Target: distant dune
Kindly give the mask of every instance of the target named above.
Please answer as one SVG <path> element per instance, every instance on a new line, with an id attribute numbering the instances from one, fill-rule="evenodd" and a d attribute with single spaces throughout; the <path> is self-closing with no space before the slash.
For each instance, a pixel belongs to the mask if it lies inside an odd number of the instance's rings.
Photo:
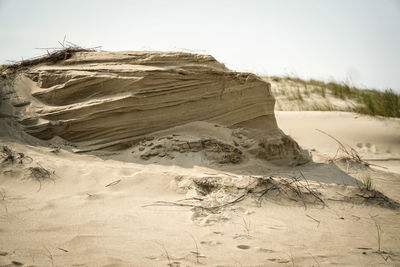
<path id="1" fill-rule="evenodd" d="M 316 80 L 305 80 L 295 77 L 263 77 L 264 80 L 272 84 L 272 90 L 276 100 L 275 110 L 298 111 L 344 111 L 376 116 L 393 117 L 400 118 L 400 95 L 389 89 L 382 91 L 358 88 L 346 83 L 328 82 L 328 83 Z"/>

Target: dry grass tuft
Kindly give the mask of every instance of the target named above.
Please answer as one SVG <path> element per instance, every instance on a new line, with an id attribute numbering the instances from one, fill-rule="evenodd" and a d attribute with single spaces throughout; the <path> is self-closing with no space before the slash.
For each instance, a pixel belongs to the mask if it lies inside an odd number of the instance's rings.
<path id="1" fill-rule="evenodd" d="M 201 178 L 202 182 L 197 179 L 193 180 L 193 187 L 203 196 L 199 197 L 179 200 L 174 202 L 168 201 L 157 201 L 143 207 L 154 206 L 174 206 L 189 207 L 202 210 L 209 213 L 218 213 L 225 208 L 236 204 L 248 198 L 253 198 L 261 206 L 263 200 L 267 198 L 280 203 L 285 203 L 304 206 L 305 208 L 309 205 L 326 207 L 325 201 L 320 197 L 320 193 L 313 189 L 305 177 L 301 173 L 301 177 L 295 177 L 285 178 L 277 176 L 250 176 L 249 184 L 243 187 L 239 187 L 235 184 L 229 185 L 224 183 L 219 179 L 215 177 L 205 177 Z M 216 192 L 226 195 L 223 201 L 216 205 L 213 196 Z M 247 229 L 250 226 L 246 225 Z"/>
<path id="2" fill-rule="evenodd" d="M 369 174 L 367 174 L 362 177 L 362 180 L 359 185 L 360 189 L 363 190 L 371 191 L 374 190 L 373 180 Z"/>
<path id="3" fill-rule="evenodd" d="M 39 183 L 39 187 L 38 192 L 40 191 L 42 186 L 42 182 L 49 180 L 55 181 L 52 179 L 52 175 L 55 173 L 50 171 L 46 169 L 41 166 L 37 166 L 35 167 L 30 167 L 28 168 L 29 174 L 29 176 L 35 180 Z"/>
<path id="4" fill-rule="evenodd" d="M 29 168 L 30 174 L 33 178 L 39 179 L 43 179 L 50 178 L 51 176 L 51 172 L 42 167 L 31 167 Z"/>
<path id="5" fill-rule="evenodd" d="M 2 65 L 1 68 L 2 71 L 7 70 L 13 73 L 21 69 L 44 63 L 51 64 L 57 63 L 57 62 L 71 58 L 74 53 L 81 52 L 90 52 L 99 50 L 102 47 L 85 48 L 70 42 L 65 42 L 65 36 L 63 42 L 59 42 L 60 46 L 59 48 L 38 48 L 47 51 L 46 54 L 36 57 L 24 60 L 18 61 L 13 64 L 7 65 Z"/>
<path id="6" fill-rule="evenodd" d="M 44 63 L 49 63 L 53 64 L 63 60 L 69 59 L 74 53 L 79 52 L 86 52 L 93 51 L 93 50 L 76 47 L 68 47 L 60 50 L 56 50 L 45 55 L 30 59 L 20 61 L 14 64 L 6 66 L 8 67 L 6 68 L 15 71 L 21 69 L 25 67 L 28 67 Z"/>
<path id="7" fill-rule="evenodd" d="M 329 161 L 333 161 L 342 160 L 348 162 L 356 162 L 361 164 L 362 165 L 367 167 L 371 165 L 371 164 L 363 160 L 355 149 L 348 145 L 345 145 L 336 138 L 329 134 L 321 130 L 317 129 L 316 130 L 326 135 L 338 143 L 339 147 L 336 153 L 336 155 Z"/>
<path id="8" fill-rule="evenodd" d="M 16 163 L 19 164 L 30 163 L 33 161 L 31 157 L 25 155 L 24 153 L 16 152 L 11 149 L 7 146 L 0 146 L 0 164 L 3 165 L 11 165 Z"/>
<path id="9" fill-rule="evenodd" d="M 400 95 L 391 89 L 387 89 L 383 91 L 372 89 L 358 88 L 350 84 L 348 81 L 344 82 L 325 82 L 311 79 L 309 80 L 305 80 L 295 76 L 273 77 L 268 78 L 275 83 L 279 89 L 275 89 L 275 93 L 282 96 L 283 94 L 290 101 L 296 100 L 303 101 L 307 100 L 302 97 L 299 90 L 299 87 L 304 88 L 303 91 L 307 97 L 313 98 L 314 96 L 307 93 L 308 91 L 326 98 L 327 96 L 342 100 L 348 104 L 344 111 L 353 112 L 374 116 L 395 117 L 400 117 Z M 322 105 L 313 105 L 310 107 L 304 106 L 301 110 L 319 110 L 323 111 L 332 110 L 343 111 L 343 107 L 340 105 L 333 105 L 329 107 Z"/>

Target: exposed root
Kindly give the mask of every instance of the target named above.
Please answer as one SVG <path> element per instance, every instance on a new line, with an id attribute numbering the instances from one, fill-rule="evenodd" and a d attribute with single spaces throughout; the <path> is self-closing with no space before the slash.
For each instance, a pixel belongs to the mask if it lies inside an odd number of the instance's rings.
<path id="1" fill-rule="evenodd" d="M 267 199 L 275 202 L 306 207 L 310 205 L 322 207 L 326 206 L 324 201 L 308 181 L 300 181 L 300 178 L 293 177 L 289 178 L 270 176 L 263 177 L 251 176 L 221 176 L 186 178 L 180 176 L 176 178 L 178 190 L 183 193 L 189 193 L 197 196 L 174 201 L 157 201 L 143 207 L 156 206 L 173 206 L 188 207 L 192 208 L 193 214 L 192 219 L 202 224 L 207 224 L 211 221 L 218 221 L 227 219 L 230 215 L 223 211 L 233 209 L 236 204 L 247 199 L 255 201 L 260 207 L 263 200 Z"/>
<path id="2" fill-rule="evenodd" d="M 23 153 L 18 153 L 6 146 L 0 146 L 0 163 L 2 166 L 16 164 L 21 164 L 30 163 L 33 161 L 31 157 L 27 156 Z"/>
<path id="3" fill-rule="evenodd" d="M 31 177 L 35 178 L 36 179 L 43 179 L 50 178 L 51 176 L 51 172 L 42 167 L 31 167 L 29 168 L 28 168 L 30 172 Z"/>
<path id="4" fill-rule="evenodd" d="M 348 201 L 358 204 L 368 204 L 377 205 L 386 208 L 392 209 L 396 209 L 400 208 L 400 204 L 397 202 L 391 199 L 380 192 L 375 190 L 371 190 L 361 189 L 360 192 L 354 194 L 346 197 L 345 200 Z"/>
<path id="5" fill-rule="evenodd" d="M 4 169 L 3 173 L 14 173 L 13 168 L 18 167 L 22 169 L 21 172 L 24 173 L 25 178 L 30 178 L 35 180 L 39 183 L 39 187 L 38 191 L 40 191 L 42 186 L 42 182 L 47 181 L 45 180 L 50 180 L 54 181 L 53 176 L 55 175 L 55 171 L 50 171 L 42 166 L 37 162 L 33 162 L 33 159 L 23 153 L 13 151 L 13 150 L 6 146 L 0 146 L 0 167 L 3 167 Z"/>
<path id="6" fill-rule="evenodd" d="M 315 208 L 323 208 L 328 207 L 328 201 L 341 201 L 356 204 L 371 204 L 393 209 L 400 207 L 398 203 L 390 199 L 377 191 L 368 191 L 352 186 L 345 187 L 343 194 L 335 191 L 338 191 L 337 185 L 324 185 L 314 182 L 309 182 L 301 172 L 298 177 L 262 176 L 225 176 L 192 177 L 179 176 L 175 178 L 176 187 L 178 192 L 185 193 L 191 197 L 175 201 L 157 201 L 144 207 L 155 206 L 173 206 L 188 207 L 192 208 L 193 214 L 192 219 L 206 225 L 211 221 L 217 221 L 229 219 L 229 211 L 235 209 L 235 204 L 247 200 L 252 200 L 260 207 L 265 200 L 279 204 L 303 207 L 306 209 L 310 207 Z M 316 218 L 311 218 L 317 222 Z"/>
<path id="7" fill-rule="evenodd" d="M 49 179 L 53 181 L 55 180 L 51 178 L 53 177 L 51 176 L 55 173 L 53 171 L 53 173 L 41 166 L 37 166 L 35 167 L 30 167 L 28 168 L 29 174 L 29 176 L 35 180 L 39 183 L 39 187 L 38 192 L 40 191 L 42 186 L 42 182 L 47 180 Z"/>
<path id="8" fill-rule="evenodd" d="M 301 203 L 306 209 L 308 205 L 319 205 L 323 207 L 327 206 L 324 200 L 320 197 L 320 193 L 318 191 L 311 187 L 307 180 L 301 181 L 300 178 L 292 176 L 293 177 L 287 178 L 270 176 L 268 177 L 260 177 L 256 187 L 257 189 L 261 188 L 262 189 L 255 192 L 256 197 L 260 207 L 263 200 L 268 198 L 274 201 L 285 202 L 290 201 L 288 202 Z"/>

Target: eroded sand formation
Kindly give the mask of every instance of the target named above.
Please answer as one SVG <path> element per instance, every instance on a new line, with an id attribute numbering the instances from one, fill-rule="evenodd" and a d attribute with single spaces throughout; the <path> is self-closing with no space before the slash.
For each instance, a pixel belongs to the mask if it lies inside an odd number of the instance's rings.
<path id="1" fill-rule="evenodd" d="M 398 221 L 399 209 L 400 176 L 339 151 L 338 144 L 314 128 L 345 137 L 344 143 L 374 142 L 377 151 L 390 151 L 383 155 L 368 150 L 364 157 L 397 158 L 399 120 L 359 118 L 353 114 L 329 113 L 276 113 L 280 126 L 309 150 L 313 160 L 306 164 L 308 157 L 293 140 L 278 128 L 273 110 L 274 102 L 269 85 L 253 74 L 232 72 L 209 56 L 179 53 L 141 52 L 80 52 L 73 54 L 60 51 L 45 58 L 8 68 L 2 73 L 0 90 L 0 266 L 196 266 L 200 264 L 207 266 L 279 266 L 283 264 L 297 266 L 336 265 L 340 266 L 398 264 L 400 260 Z"/>
<path id="2" fill-rule="evenodd" d="M 268 83 L 251 73 L 239 73 L 230 70 L 210 56 L 184 53 L 160 52 L 77 52 L 67 59 L 54 63 L 38 64 L 17 72 L 12 79 L 4 80 L 2 84 L 3 97 L 1 111 L 3 115 L 17 118 L 26 133 L 43 140 L 61 137 L 76 147 L 74 151 L 89 151 L 101 149 L 116 150 L 131 146 L 154 132 L 197 121 L 202 121 L 243 130 L 242 135 L 252 140 L 251 144 L 241 145 L 235 142 L 222 144 L 220 140 L 204 139 L 185 141 L 185 145 L 178 143 L 174 149 L 178 150 L 226 152 L 231 159 L 221 158 L 221 162 L 239 162 L 243 152 L 248 151 L 253 155 L 270 161 L 297 164 L 307 162 L 308 157 L 291 138 L 287 136 L 278 128 L 274 114 L 274 100 Z M 143 158 L 150 157 L 152 153 L 141 156 Z"/>

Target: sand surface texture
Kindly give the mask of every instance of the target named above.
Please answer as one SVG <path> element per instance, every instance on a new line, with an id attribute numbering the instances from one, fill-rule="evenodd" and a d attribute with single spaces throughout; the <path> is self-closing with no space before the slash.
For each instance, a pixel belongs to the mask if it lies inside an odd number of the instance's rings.
<path id="1" fill-rule="evenodd" d="M 341 112 L 277 112 L 275 121 L 274 102 L 268 84 L 253 75 L 231 72 L 211 57 L 177 53 L 79 53 L 57 64 L 44 64 L 25 69 L 16 74 L 13 83 L 3 81 L 0 127 L 0 266 L 329 266 L 394 266 L 400 263 L 400 176 L 397 162 L 400 152 L 399 119 L 376 118 Z M 344 146 L 333 140 L 328 134 L 337 138 Z"/>

